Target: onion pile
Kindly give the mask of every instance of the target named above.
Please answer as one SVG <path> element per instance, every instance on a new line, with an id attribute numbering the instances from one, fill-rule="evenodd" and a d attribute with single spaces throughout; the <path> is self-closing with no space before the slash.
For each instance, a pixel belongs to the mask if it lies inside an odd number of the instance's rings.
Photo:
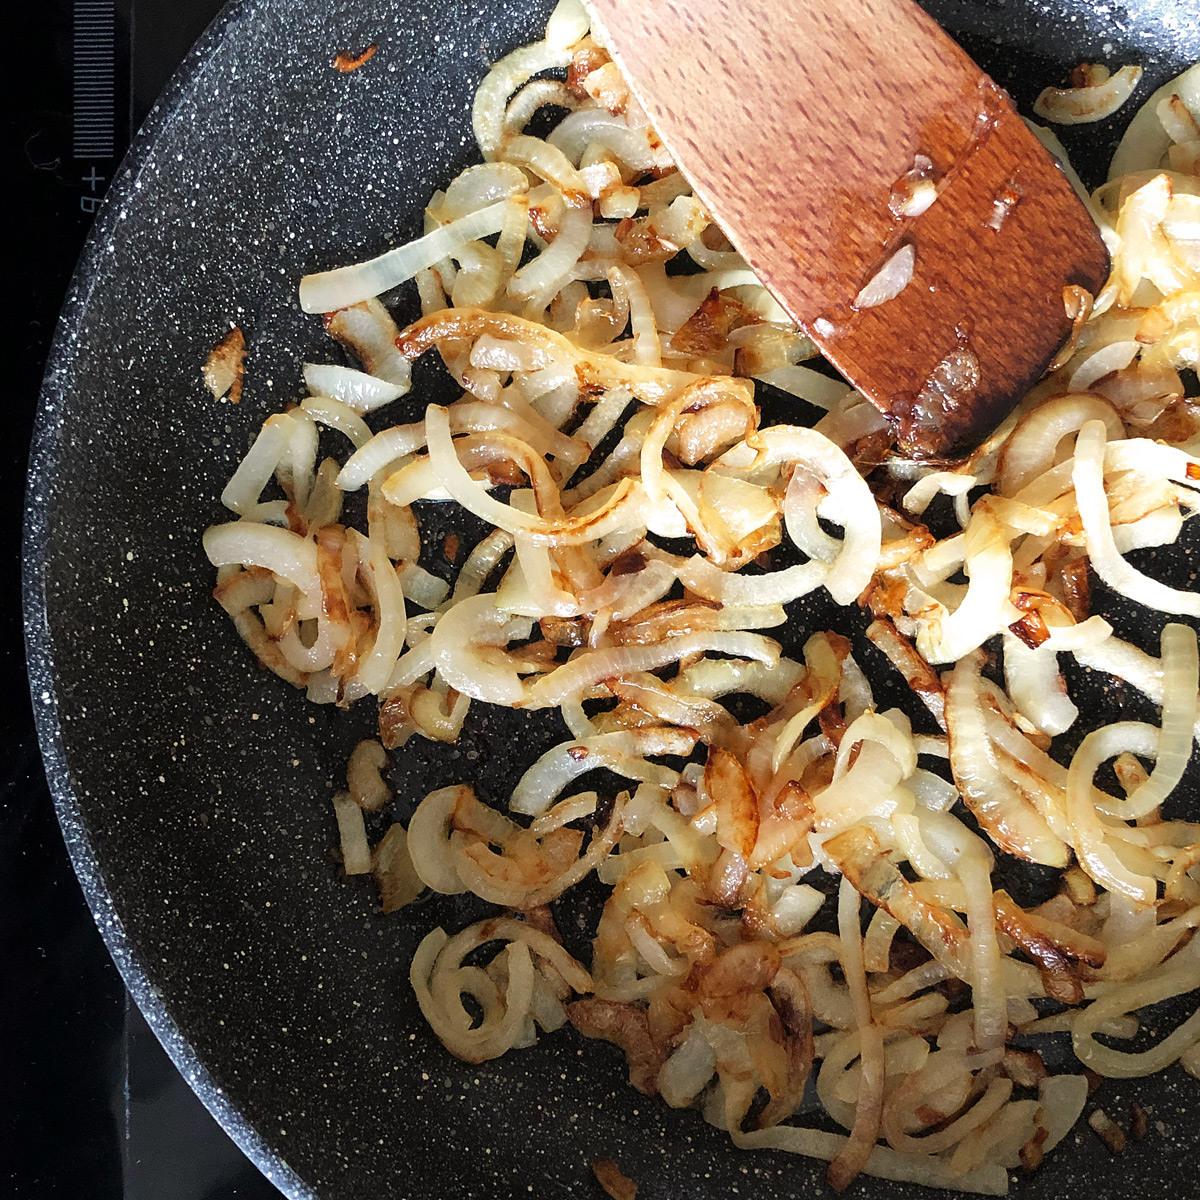
<path id="1" fill-rule="evenodd" d="M 1130 550 L 1171 545 L 1200 499 L 1200 424 L 1179 372 L 1200 362 L 1200 182 L 1195 173 L 1198 96 L 1191 74 L 1134 121 L 1153 153 L 1092 197 L 1114 261 L 1101 295 L 1063 296 L 1076 330 L 1060 361 L 989 441 L 963 462 L 918 464 L 897 454 L 889 424 L 853 390 L 804 364 L 814 353 L 692 196 L 575 0 L 563 0 L 541 41 L 495 64 L 475 99 L 475 129 L 484 158 L 430 200 L 424 237 L 370 260 L 305 278 L 300 298 L 359 365 L 306 363 L 307 397 L 267 420 L 221 497 L 235 519 L 205 532 L 218 598 L 260 663 L 323 704 L 377 698 L 380 738 L 357 746 L 334 804 L 346 874 L 373 874 L 388 912 L 423 893 L 474 893 L 503 911 L 452 935 L 438 927 L 421 941 L 410 975 L 422 1011 L 448 1050 L 471 1063 L 493 1058 L 568 1024 L 625 1052 L 633 1086 L 674 1106 L 697 1106 L 739 1146 L 822 1158 L 838 1191 L 860 1174 L 1003 1195 L 1011 1167 L 1034 1168 L 1083 1113 L 1089 1087 L 1081 1073 L 1049 1074 L 1036 1039 L 1069 1032 L 1081 1064 L 1116 1077 L 1200 1062 L 1200 1016 L 1137 1053 L 1119 1048 L 1139 1031 L 1138 1008 L 1200 987 L 1200 826 L 1163 813 L 1200 733 L 1196 637 L 1189 625 L 1167 623 L 1158 659 L 1120 640 L 1091 605 L 1090 578 L 1155 611 L 1200 617 L 1200 592 L 1170 588 L 1132 564 Z M 391 803 L 386 756 L 413 736 L 455 742 L 474 703 L 546 710 L 565 736 L 517 781 L 507 813 L 480 801 L 469 780 L 451 778 L 370 844 Z M 1126 680 L 1162 709 L 1158 724 L 1124 720 L 1088 733 L 1069 762 L 1051 744 L 1080 719 L 1059 666 L 1063 655 Z M 910 685 L 913 706 L 881 709 L 849 639 L 819 631 L 785 655 L 786 606 L 821 589 Z M 422 505 L 456 504 L 490 526 L 446 581 L 422 567 Z M 609 889 L 586 968 L 562 947 L 550 905 L 592 874 Z M 1060 870 L 1059 893 L 1027 909 L 992 882 L 1001 853 Z M 763 424 L 755 380 L 827 409 L 815 426 Z M 431 404 L 412 393 L 411 361 L 435 352 L 462 393 L 454 404 Z M 413 280 L 423 315 L 400 331 L 379 295 Z M 912 262 L 898 255 L 859 297 L 864 306 L 903 286 Z M 807 1126 L 797 1112 L 810 1086 L 839 1133 Z M 941 538 L 924 521 L 946 496 L 961 529 Z M 547 105 L 568 114 L 544 139 L 526 131 Z M 357 491 L 366 518 L 352 525 L 343 501 Z"/>

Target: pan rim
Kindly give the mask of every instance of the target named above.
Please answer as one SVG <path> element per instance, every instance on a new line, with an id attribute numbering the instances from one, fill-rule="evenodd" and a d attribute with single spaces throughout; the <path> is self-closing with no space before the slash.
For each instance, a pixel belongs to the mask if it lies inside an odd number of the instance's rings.
<path id="1" fill-rule="evenodd" d="M 219 48 L 239 21 L 250 20 L 266 0 L 228 0 L 186 55 L 155 102 L 121 162 L 77 262 L 61 306 L 38 397 L 26 477 L 21 562 L 21 584 L 26 663 L 35 727 L 47 784 L 72 865 L 91 915 L 130 995 L 180 1074 L 227 1134 L 262 1174 L 290 1200 L 319 1200 L 317 1193 L 271 1146 L 217 1082 L 173 1017 L 144 965 L 137 945 L 124 927 L 94 845 L 72 775 L 59 710 L 45 582 L 49 549 L 49 495 L 38 492 L 38 483 L 54 469 L 61 446 L 59 418 L 68 399 L 67 387 L 79 332 L 99 279 L 104 247 L 114 233 L 125 204 L 135 193 L 139 175 L 162 135 L 177 121 L 188 98 L 199 88 Z"/>

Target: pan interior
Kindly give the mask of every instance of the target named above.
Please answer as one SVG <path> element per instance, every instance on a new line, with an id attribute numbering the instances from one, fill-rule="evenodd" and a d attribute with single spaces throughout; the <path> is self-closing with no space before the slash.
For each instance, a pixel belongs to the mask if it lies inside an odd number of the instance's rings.
<path id="1" fill-rule="evenodd" d="M 257 669 L 215 603 L 199 533 L 221 515 L 216 497 L 264 416 L 299 395 L 299 361 L 332 358 L 319 321 L 299 313 L 294 290 L 302 273 L 367 256 L 418 233 L 426 198 L 474 158 L 469 103 L 486 64 L 539 33 L 550 4 L 513 3 L 246 0 L 223 13 L 151 118 L 95 231 L 66 308 L 47 378 L 31 476 L 26 572 L 33 687 L 49 773 L 71 850 L 105 934 L 140 1004 L 206 1101 L 289 1194 L 327 1197 L 590 1194 L 590 1159 L 614 1156 L 649 1196 L 787 1195 L 816 1184 L 820 1166 L 779 1156 L 738 1154 L 694 1113 L 674 1112 L 629 1090 L 621 1057 L 566 1030 L 497 1062 L 472 1067 L 450 1058 L 423 1025 L 407 982 L 407 963 L 420 934 L 436 923 L 456 929 L 476 914 L 464 901 L 441 897 L 387 920 L 378 916 L 370 883 L 339 878 L 329 803 L 351 745 L 373 731 L 373 711 L 319 708 Z M 1200 23 L 1191 0 L 1134 0 L 1121 6 L 1032 0 L 933 0 L 926 6 L 1023 105 L 1078 61 L 1141 62 L 1148 70 L 1138 98 L 1200 55 Z M 1112 1162 L 1070 1138 L 1023 1190 L 1065 1194 L 1088 1185 L 1098 1196 L 1179 1185 L 1193 1133 L 1194 1082 L 1178 1074 L 1109 1088 L 1114 1107 L 1139 1097 L 1159 1124 L 1145 1148 Z M 401 820 L 430 785 L 479 775 L 499 800 L 525 764 L 559 737 L 547 722 L 516 714 L 476 714 L 460 747 L 410 743 L 396 759 Z M 248 333 L 247 390 L 239 407 L 210 399 L 199 366 L 231 320 Z M 1084 177 L 1098 182 L 1123 120 L 1066 132 Z M 1117 633 L 1149 646 L 1158 638 L 1139 614 L 1115 608 Z M 330 69 L 333 53 L 374 43 L 379 52 L 351 75 Z M 1184 537 L 1171 568 L 1183 579 L 1195 570 L 1196 539 Z M 916 1196 L 918 1190 L 864 1180 L 856 1195 Z M 799 614 L 794 640 L 827 621 L 816 604 Z M 415 298 L 402 295 L 399 319 L 415 314 Z"/>

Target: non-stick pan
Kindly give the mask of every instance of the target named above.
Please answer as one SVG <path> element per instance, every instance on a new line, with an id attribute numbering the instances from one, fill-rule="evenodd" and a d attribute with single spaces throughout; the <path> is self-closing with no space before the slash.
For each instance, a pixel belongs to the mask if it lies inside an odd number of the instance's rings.
<path id="1" fill-rule="evenodd" d="M 424 200 L 474 157 L 468 104 L 485 64 L 539 33 L 548 0 L 240 0 L 220 15 L 151 115 L 95 228 L 71 289 L 47 372 L 29 483 L 25 578 L 32 688 L 46 763 L 67 841 L 97 920 L 135 998 L 193 1087 L 259 1166 L 290 1196 L 340 1198 L 598 1195 L 588 1161 L 615 1156 L 647 1199 L 819 1194 L 822 1166 L 778 1155 L 738 1153 L 694 1112 L 675 1112 L 629 1090 L 620 1053 L 565 1030 L 494 1063 L 470 1067 L 450 1057 L 424 1026 L 407 983 L 407 963 L 422 930 L 465 923 L 473 911 L 447 898 L 383 919 L 369 884 L 341 879 L 329 801 L 351 746 L 372 729 L 373 712 L 321 709 L 256 667 L 214 602 L 199 533 L 221 515 L 216 496 L 264 416 L 299 394 L 298 362 L 331 354 L 318 320 L 300 314 L 295 297 L 300 274 L 370 254 L 418 232 Z M 1200 55 L 1198 0 L 930 0 L 929 8 L 1024 105 L 1078 61 L 1141 62 L 1147 70 L 1138 98 Z M 1114 1160 L 1084 1127 L 1017 1194 L 1066 1196 L 1195 1195 L 1200 1085 L 1177 1069 L 1158 1079 L 1108 1086 L 1110 1112 L 1139 1097 L 1151 1114 L 1150 1137 Z M 474 721 L 458 748 L 411 743 L 396 758 L 400 818 L 434 782 L 475 777 L 488 798 L 501 799 L 522 766 L 559 736 L 542 721 L 506 714 Z M 200 364 L 231 319 L 248 333 L 247 389 L 239 406 L 214 401 L 201 385 Z M 1126 114 L 1068 138 L 1085 175 L 1098 182 Z M 1198 539 L 1186 538 L 1154 568 L 1189 576 Z M 377 43 L 378 54 L 353 74 L 331 69 L 332 55 Z M 1118 632 L 1152 646 L 1154 623 L 1115 608 Z M 919 1191 L 864 1179 L 851 1194 L 905 1197 Z M 793 635 L 821 622 L 821 613 L 798 608 Z M 1099 688 L 1094 708 L 1125 702 Z"/>

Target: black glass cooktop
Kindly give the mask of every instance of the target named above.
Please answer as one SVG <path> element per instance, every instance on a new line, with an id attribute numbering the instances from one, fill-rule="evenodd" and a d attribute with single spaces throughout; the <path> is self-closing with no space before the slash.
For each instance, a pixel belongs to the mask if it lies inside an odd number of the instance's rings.
<path id="1" fill-rule="evenodd" d="M 9 199 L 3 277 L 9 285 L 0 362 L 5 378 L 0 465 L 3 572 L 0 617 L 0 960 L 0 1196 L 17 1200 L 278 1200 L 279 1194 L 234 1146 L 181 1078 L 129 998 L 94 925 L 68 861 L 43 777 L 33 729 L 22 647 L 19 580 L 20 529 L 29 439 L 45 356 L 75 259 L 128 142 L 176 65 L 221 5 L 220 0 L 27 0 L 6 6 L 4 159 Z"/>

